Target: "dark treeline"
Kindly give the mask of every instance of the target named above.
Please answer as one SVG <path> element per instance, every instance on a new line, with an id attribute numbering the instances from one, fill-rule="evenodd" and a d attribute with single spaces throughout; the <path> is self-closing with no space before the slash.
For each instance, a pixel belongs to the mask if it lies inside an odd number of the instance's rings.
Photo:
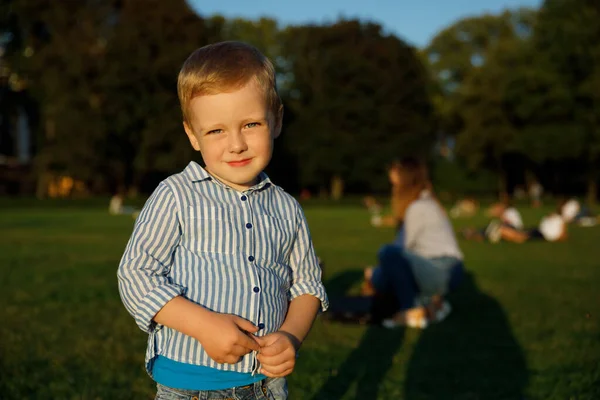
<path id="1" fill-rule="evenodd" d="M 183 168 L 190 159 L 197 159 L 183 133 L 176 91 L 176 76 L 183 61 L 194 48 L 220 40 L 241 40 L 254 44 L 274 61 L 285 109 L 284 134 L 277 140 L 275 156 L 268 172 L 274 180 L 291 191 L 367 193 L 386 189 L 385 164 L 397 157 L 416 154 L 428 157 L 434 165 L 455 164 L 465 177 L 486 172 L 494 181 L 486 189 L 510 192 L 516 185 L 539 179 L 551 191 L 596 194 L 600 159 L 600 2 L 581 0 L 547 0 L 540 10 L 523 9 L 461 20 L 440 32 L 425 49 L 416 49 L 371 22 L 344 19 L 333 24 L 281 27 L 271 18 L 254 21 L 196 15 L 183 0 L 143 0 L 81 1 L 9 0 L 0 4 L 0 43 L 4 49 L 0 62 L 0 151 L 5 165 L 15 158 L 24 119 L 31 135 L 27 151 L 33 155 L 30 165 L 32 187 L 40 197 L 48 193 L 48 184 L 65 175 L 80 183 L 79 192 L 103 194 L 126 188 L 147 193 L 164 177 Z M 457 178 L 454 192 L 465 192 Z"/>

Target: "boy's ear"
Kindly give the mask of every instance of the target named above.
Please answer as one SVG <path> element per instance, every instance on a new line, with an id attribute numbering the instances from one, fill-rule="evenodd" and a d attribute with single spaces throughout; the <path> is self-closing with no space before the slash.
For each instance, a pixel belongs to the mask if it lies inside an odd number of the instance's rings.
<path id="1" fill-rule="evenodd" d="M 200 151 L 200 147 L 197 138 L 194 133 L 190 125 L 185 121 L 183 123 L 184 129 L 192 146 L 196 151 Z"/>
<path id="2" fill-rule="evenodd" d="M 276 124 L 274 128 L 273 135 L 274 140 L 276 138 L 281 134 L 283 118 L 283 114 L 284 110 L 283 109 L 283 105 L 281 105 L 276 116 Z"/>

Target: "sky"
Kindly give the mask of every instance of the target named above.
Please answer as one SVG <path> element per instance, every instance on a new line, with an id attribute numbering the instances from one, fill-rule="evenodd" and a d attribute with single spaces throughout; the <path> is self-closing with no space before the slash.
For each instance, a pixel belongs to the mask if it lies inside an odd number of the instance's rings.
<path id="1" fill-rule="evenodd" d="M 262 16 L 267 16 L 279 21 L 282 25 L 312 23 L 318 24 L 335 22 L 340 17 L 374 21 L 382 25 L 386 32 L 393 34 L 418 47 L 424 47 L 442 29 L 465 17 L 479 15 L 486 13 L 498 13 L 507 8 L 529 7 L 538 8 L 543 0 L 368 0 L 241 0 L 187 0 L 195 11 L 204 16 L 220 14 L 226 17 L 241 17 L 247 19 L 256 19 Z"/>

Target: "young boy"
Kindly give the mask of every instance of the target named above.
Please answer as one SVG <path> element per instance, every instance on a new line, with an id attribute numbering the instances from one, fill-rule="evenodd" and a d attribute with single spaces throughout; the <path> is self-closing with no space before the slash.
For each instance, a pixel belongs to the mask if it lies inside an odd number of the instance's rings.
<path id="1" fill-rule="evenodd" d="M 238 42 L 222 42 L 197 49 L 185 62 L 178 77 L 178 91 L 186 133 L 194 149 L 201 153 L 205 168 L 192 161 L 183 171 L 161 182 L 140 213 L 118 269 L 119 290 L 125 306 L 141 329 L 149 334 L 145 368 L 157 383 L 157 399 L 201 398 L 286 399 L 288 394 L 284 377 L 294 370 L 297 349 L 307 335 L 318 311 L 327 309 L 327 297 L 321 281 L 321 272 L 302 210 L 293 198 L 271 182 L 263 171 L 271 159 L 274 139 L 280 134 L 283 114 L 281 102 L 276 90 L 274 69 L 270 61 L 254 47 Z"/>

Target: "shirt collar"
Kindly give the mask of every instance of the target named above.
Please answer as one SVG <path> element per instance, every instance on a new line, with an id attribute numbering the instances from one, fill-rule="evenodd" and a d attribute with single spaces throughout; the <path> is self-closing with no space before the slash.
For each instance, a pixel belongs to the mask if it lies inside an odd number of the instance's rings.
<path id="1" fill-rule="evenodd" d="M 197 163 L 195 161 L 191 161 L 184 170 L 184 174 L 193 182 L 200 182 L 211 181 L 225 188 L 229 189 L 234 190 L 234 189 L 224 184 L 217 179 L 216 179 L 201 166 Z M 258 181 L 255 185 L 244 191 L 244 192 L 259 191 L 267 188 L 273 184 L 265 172 L 261 172 L 258 177 Z"/>

